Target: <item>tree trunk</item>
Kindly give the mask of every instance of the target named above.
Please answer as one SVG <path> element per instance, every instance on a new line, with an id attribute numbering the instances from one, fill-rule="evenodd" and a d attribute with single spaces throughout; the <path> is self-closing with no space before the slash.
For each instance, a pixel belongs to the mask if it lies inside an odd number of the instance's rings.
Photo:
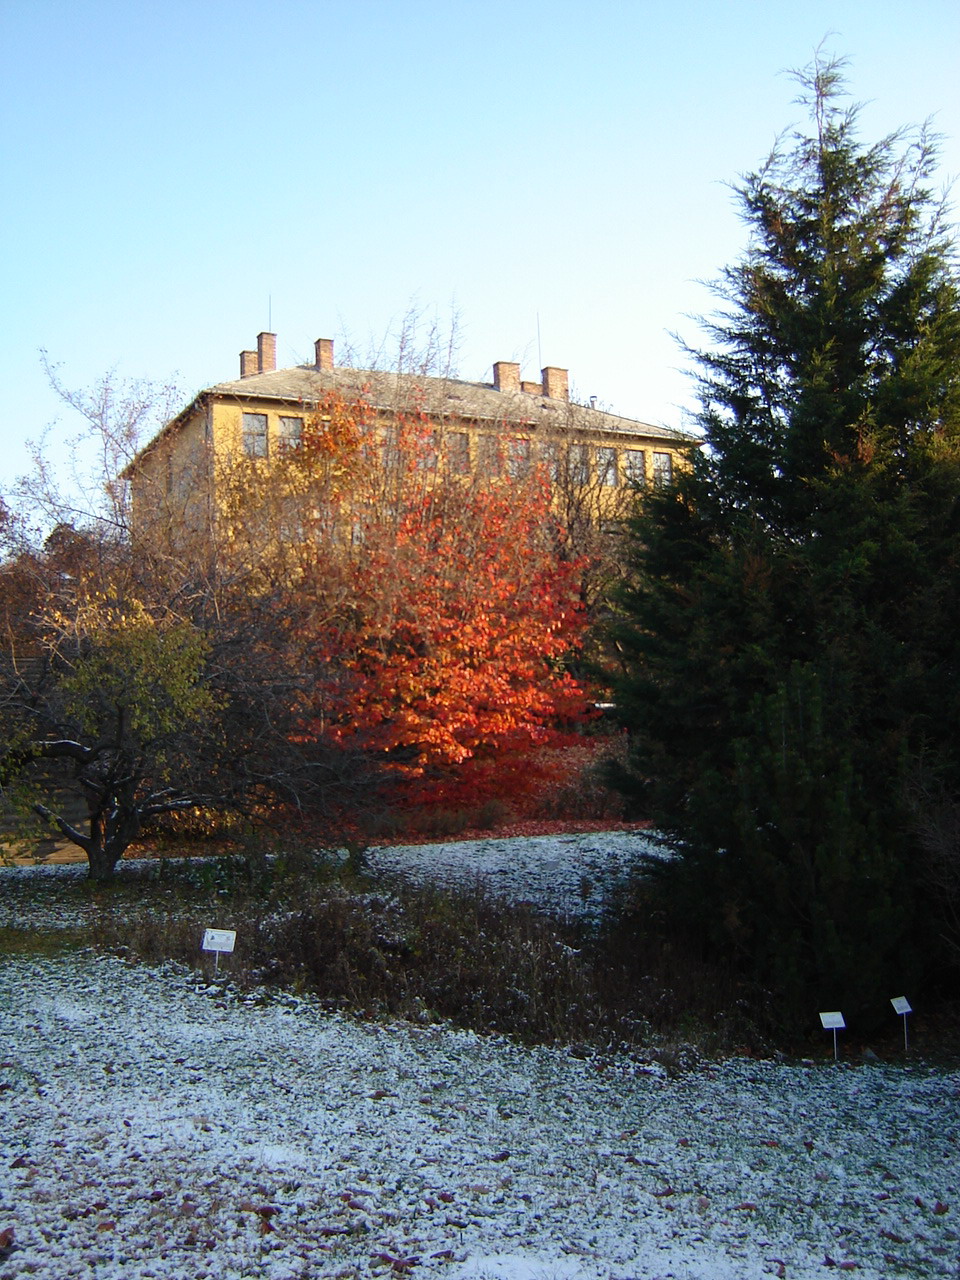
<path id="1" fill-rule="evenodd" d="M 115 825 L 105 814 L 102 804 L 95 807 L 91 804 L 89 816 L 90 835 L 85 845 L 88 859 L 90 880 L 101 884 L 110 883 L 114 879 L 115 868 L 125 849 L 126 843 L 117 839 L 116 833 L 110 829 Z"/>
<path id="2" fill-rule="evenodd" d="M 87 849 L 88 864 L 89 868 L 88 877 L 93 883 L 104 884 L 112 882 L 118 857 L 106 849 L 100 841 L 92 839 Z"/>

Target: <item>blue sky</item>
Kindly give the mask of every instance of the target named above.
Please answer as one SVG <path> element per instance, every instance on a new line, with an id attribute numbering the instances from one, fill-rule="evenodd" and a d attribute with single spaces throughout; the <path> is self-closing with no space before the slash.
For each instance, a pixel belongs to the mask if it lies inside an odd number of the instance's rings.
<path id="1" fill-rule="evenodd" d="M 692 394 L 672 332 L 696 336 L 690 316 L 710 310 L 705 285 L 744 243 L 728 183 L 763 160 L 780 131 L 803 119 L 787 69 L 807 64 L 819 42 L 848 59 L 851 92 L 862 103 L 865 140 L 930 116 L 944 135 L 944 179 L 960 174 L 960 7 L 954 0 L 754 2 L 466 0 L 189 0 L 0 0 L 0 158 L 4 180 L 0 272 L 4 327 L 0 364 L 6 414 L 0 482 L 26 466 L 22 442 L 58 418 L 64 431 L 76 427 L 46 387 L 38 352 L 45 347 L 71 387 L 87 386 L 110 368 L 123 378 L 178 379 L 186 394 L 238 374 L 238 352 L 272 325 L 282 366 L 308 360 L 315 337 L 349 335 L 360 349 L 391 334 L 412 302 L 446 323 L 452 309 L 460 313 L 460 374 L 483 380 L 495 359 L 520 360 L 529 377 L 544 363 L 567 366 L 576 390 L 632 417 L 679 426 Z"/>

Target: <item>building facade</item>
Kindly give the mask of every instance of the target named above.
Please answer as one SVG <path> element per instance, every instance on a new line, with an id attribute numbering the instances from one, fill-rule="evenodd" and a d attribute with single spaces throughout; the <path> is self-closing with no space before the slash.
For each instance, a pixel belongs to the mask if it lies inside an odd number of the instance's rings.
<path id="1" fill-rule="evenodd" d="M 568 370 L 550 365 L 542 369 L 539 381 L 523 380 L 518 363 L 499 361 L 493 365 L 491 383 L 336 366 L 332 340 L 316 340 L 314 364 L 276 369 L 276 334 L 260 333 L 256 349 L 240 353 L 240 377 L 203 390 L 147 444 L 128 469 L 134 526 L 165 509 L 176 519 L 198 527 L 216 516 L 218 472 L 239 458 L 269 460 L 297 444 L 305 426 L 334 395 L 347 403 L 362 401 L 381 432 L 388 432 L 400 415 L 415 409 L 442 444 L 446 466 L 464 472 L 497 465 L 508 476 L 536 462 L 546 463 L 554 480 L 596 490 L 598 512 L 614 512 L 624 496 L 638 486 L 667 484 L 692 441 L 680 432 L 621 417 L 594 406 L 570 402 Z"/>

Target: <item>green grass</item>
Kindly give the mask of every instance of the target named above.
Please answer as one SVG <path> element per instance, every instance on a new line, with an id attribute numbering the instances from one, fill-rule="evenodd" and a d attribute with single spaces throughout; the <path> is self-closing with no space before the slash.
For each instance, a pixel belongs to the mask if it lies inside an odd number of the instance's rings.
<path id="1" fill-rule="evenodd" d="M 92 940 L 90 931 L 86 929 L 60 929 L 56 930 L 0 926 L 0 957 L 7 955 L 56 955 L 68 951 L 80 949 L 90 945 Z"/>

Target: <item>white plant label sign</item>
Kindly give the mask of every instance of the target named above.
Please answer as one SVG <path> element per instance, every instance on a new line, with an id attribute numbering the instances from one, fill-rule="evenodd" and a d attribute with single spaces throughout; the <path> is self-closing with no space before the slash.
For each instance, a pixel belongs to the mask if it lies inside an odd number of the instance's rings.
<path id="1" fill-rule="evenodd" d="M 912 1012 L 912 1008 L 907 998 L 902 996 L 891 999 L 891 1003 L 896 1013 L 902 1015 L 908 1014 Z"/>
<path id="2" fill-rule="evenodd" d="M 220 953 L 232 953 L 235 947 L 236 931 L 220 929 L 206 929 L 203 937 L 202 950 Z"/>
<path id="3" fill-rule="evenodd" d="M 820 1012 L 819 1016 L 824 1029 L 845 1029 L 845 1023 L 842 1012 L 836 1011 L 831 1012 Z"/>

